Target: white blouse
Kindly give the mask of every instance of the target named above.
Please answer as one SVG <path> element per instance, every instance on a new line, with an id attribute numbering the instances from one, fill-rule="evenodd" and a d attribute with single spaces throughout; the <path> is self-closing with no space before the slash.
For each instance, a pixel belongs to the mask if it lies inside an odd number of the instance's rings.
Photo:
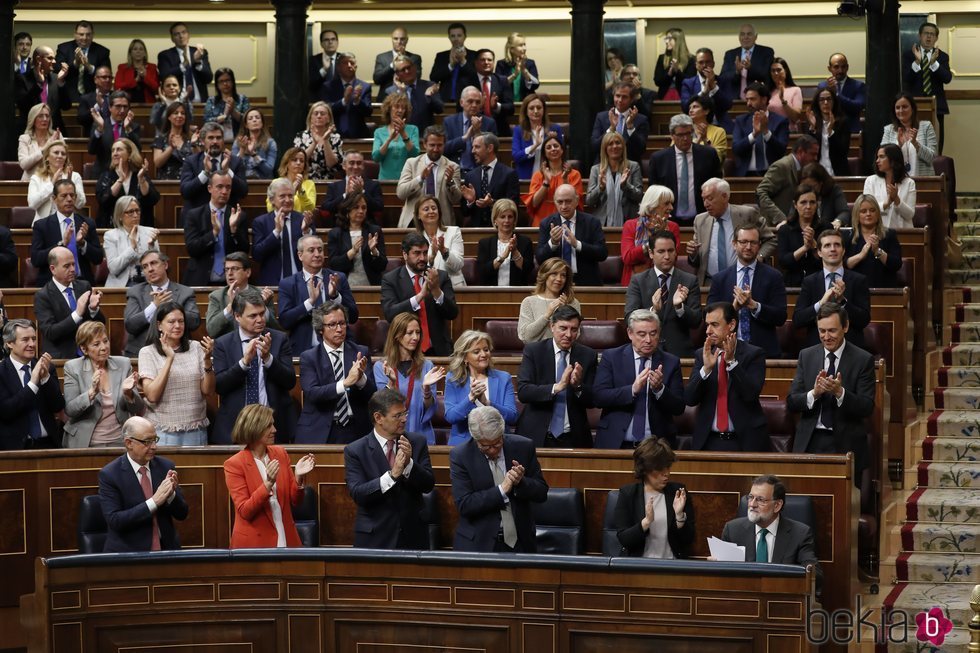
<path id="1" fill-rule="evenodd" d="M 42 179 L 35 173 L 29 180 L 27 203 L 36 212 L 33 222 L 52 215 L 56 209 L 53 197 L 54 179 Z M 78 173 L 73 171 L 71 177 L 76 193 L 75 206 L 76 210 L 84 208 L 86 203 L 86 198 L 81 177 Z"/>

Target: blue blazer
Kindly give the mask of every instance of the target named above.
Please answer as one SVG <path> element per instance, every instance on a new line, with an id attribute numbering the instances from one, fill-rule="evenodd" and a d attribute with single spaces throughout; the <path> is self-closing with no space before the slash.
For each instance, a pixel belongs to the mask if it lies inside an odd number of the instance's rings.
<path id="1" fill-rule="evenodd" d="M 462 385 L 456 383 L 455 377 L 447 376 L 444 390 L 445 418 L 451 425 L 451 434 L 448 444 L 452 446 L 465 443 L 470 440 L 467 420 L 469 413 L 478 406 L 469 400 L 470 380 L 468 376 Z M 514 425 L 518 417 L 511 374 L 500 370 L 492 369 L 488 371 L 488 393 L 490 402 L 501 414 L 508 425 Z"/>
<path id="2" fill-rule="evenodd" d="M 99 471 L 99 494 L 102 510 L 108 529 L 104 552 L 142 552 L 151 550 L 153 515 L 146 506 L 143 492 L 139 480 L 128 459 L 127 453 L 110 462 Z M 189 509 L 179 485 L 171 502 L 158 507 L 155 514 L 160 536 L 161 550 L 181 549 L 179 538 L 172 519 L 183 520 L 188 516 Z M 155 456 L 147 464 L 154 493 L 166 476 L 175 466 L 171 461 L 160 456 Z"/>
<path id="3" fill-rule="evenodd" d="M 649 121 L 642 113 L 638 113 L 634 121 L 634 131 L 627 139 L 625 129 L 623 133 L 626 142 L 626 150 L 628 159 L 639 163 L 643 158 L 650 129 Z M 591 146 L 594 156 L 594 163 L 598 163 L 600 159 L 600 150 L 601 140 L 610 127 L 610 123 L 607 109 L 597 113 L 595 119 L 591 136 Z"/>
<path id="4" fill-rule="evenodd" d="M 425 436 L 407 431 L 404 436 L 411 443 L 413 467 L 409 476 L 400 478 L 386 493 L 381 492 L 380 478 L 390 470 L 384 448 L 380 446 L 373 430 L 344 448 L 345 480 L 349 494 L 358 507 L 354 525 L 354 548 L 429 550 L 430 545 L 428 527 L 420 515 L 423 505 L 422 495 L 434 488 L 434 477 Z"/>
<path id="5" fill-rule="evenodd" d="M 714 104 L 714 124 L 722 127 L 731 132 L 735 123 L 729 118 L 728 113 L 732 104 L 732 100 L 725 85 L 718 81 L 718 91 L 711 98 Z M 681 105 L 683 113 L 687 114 L 690 102 L 700 94 L 701 84 L 698 75 L 683 79 L 680 92 L 681 98 Z"/>
<path id="6" fill-rule="evenodd" d="M 370 117 L 372 109 L 371 102 L 371 84 L 355 78 L 351 84 L 356 88 L 362 88 L 362 94 L 359 102 L 345 105 L 343 101 L 345 90 L 344 83 L 337 74 L 320 88 L 320 99 L 328 103 L 331 108 L 338 132 L 345 138 L 369 138 L 371 133 L 366 124 L 365 120 Z"/>
<path id="7" fill-rule="evenodd" d="M 264 286 L 278 286 L 282 278 L 282 241 L 274 234 L 275 222 L 275 213 L 267 213 L 257 217 L 251 224 L 253 238 L 252 253 L 253 257 L 260 265 L 258 277 L 252 281 L 255 285 Z M 290 251 L 293 257 L 296 270 L 301 270 L 302 266 L 297 253 L 297 245 L 300 238 L 304 235 L 301 231 L 304 216 L 301 212 L 292 211 L 289 216 Z M 317 233 L 314 226 L 310 235 Z"/>
<path id="8" fill-rule="evenodd" d="M 424 406 L 422 379 L 434 366 L 431 361 L 425 360 L 422 367 L 420 377 L 415 379 L 412 394 L 408 397 L 409 378 L 396 371 L 398 383 L 394 389 L 407 397 L 409 401 L 406 432 L 423 434 L 429 444 L 435 444 L 435 436 L 431 421 L 435 414 L 436 404 L 434 395 L 432 404 L 428 407 Z M 390 380 L 383 372 L 384 360 L 379 360 L 374 363 L 373 371 L 374 381 L 377 389 L 389 388 Z"/>
<path id="9" fill-rule="evenodd" d="M 782 354 L 776 331 L 776 328 L 784 324 L 787 318 L 787 308 L 786 289 L 782 274 L 771 266 L 758 262 L 751 280 L 751 291 L 753 299 L 760 304 L 759 317 L 750 316 L 750 343 L 763 349 L 769 358 L 780 358 Z M 707 304 L 719 301 L 732 302 L 734 297 L 734 288 L 737 284 L 739 263 L 726 268 L 712 278 L 707 300 Z"/>
<path id="10" fill-rule="evenodd" d="M 48 256 L 51 249 L 62 244 L 61 226 L 57 213 L 52 214 L 35 222 L 32 227 L 31 264 L 38 269 L 37 288 L 43 287 L 51 278 Z M 94 285 L 93 266 L 101 263 L 105 259 L 104 249 L 100 243 L 95 222 L 90 218 L 76 213 L 72 216 L 76 235 L 83 222 L 87 224 L 89 229 L 85 237 L 86 247 L 84 253 L 79 252 L 78 265 L 80 273 L 78 277 Z"/>
<path id="11" fill-rule="evenodd" d="M 300 354 L 313 346 L 312 313 L 306 310 L 305 303 L 309 298 L 309 294 L 302 270 L 291 276 L 283 279 L 279 283 L 279 323 L 288 333 L 293 352 Z M 359 315 L 358 308 L 345 274 L 323 267 L 320 273 L 323 280 L 323 291 L 321 295 L 322 302 L 335 301 L 325 296 L 328 280 L 331 274 L 339 274 L 338 296 L 342 305 L 347 309 L 349 325 L 355 323 Z M 317 334 L 317 342 L 321 341 L 319 334 Z"/>
<path id="12" fill-rule="evenodd" d="M 238 364 L 243 355 L 243 344 L 239 336 L 239 329 L 235 329 L 214 341 L 213 363 L 216 379 L 216 390 L 220 397 L 220 405 L 211 437 L 211 444 L 231 444 L 231 431 L 238 414 L 246 404 L 246 371 Z M 280 444 L 292 442 L 296 423 L 294 403 L 289 391 L 297 384 L 292 361 L 292 351 L 285 334 L 281 331 L 267 330 L 272 338 L 270 352 L 273 359 L 271 366 L 263 371 L 269 407 L 275 412 L 276 442 Z"/>
<path id="13" fill-rule="evenodd" d="M 489 178 L 488 193 L 495 199 L 509 198 L 519 206 L 521 202 L 519 181 L 517 172 L 498 159 Z M 462 215 L 466 217 L 466 227 L 491 227 L 492 206 L 481 208 L 475 204 L 469 205 L 464 198 L 461 202 Z M 463 183 L 472 185 L 479 195 L 482 178 L 482 170 L 478 167 L 466 172 Z"/>
<path id="14" fill-rule="evenodd" d="M 754 145 L 747 140 L 753 131 L 752 121 L 753 113 L 747 113 L 736 117 L 733 135 L 732 151 L 735 159 L 736 176 L 746 176 Z M 786 155 L 786 151 L 789 135 L 788 121 L 783 117 L 770 111 L 768 119 L 772 136 L 765 145 L 766 158 L 769 165 Z"/>
<path id="15" fill-rule="evenodd" d="M 596 406 L 602 408 L 595 444 L 596 448 L 619 449 L 633 416 L 635 401 L 632 391 L 632 385 L 636 378 L 634 354 L 631 343 L 604 352 L 600 360 L 593 389 L 593 399 Z M 664 379 L 664 390 L 659 400 L 650 392 L 647 404 L 651 435 L 655 437 L 664 437 L 673 443 L 675 432 L 674 417 L 680 415 L 685 409 L 680 359 L 676 355 L 657 349 L 651 357 L 651 369 L 663 365 Z"/>
<path id="16" fill-rule="evenodd" d="M 472 158 L 470 141 L 464 140 L 463 136 L 468 129 L 469 123 L 464 112 L 460 111 L 445 118 L 442 125 L 446 133 L 446 142 L 444 153 L 446 157 L 460 164 L 463 172 L 470 170 L 476 165 Z M 481 131 L 497 134 L 497 125 L 493 118 L 482 116 Z M 464 118 L 468 121 L 464 126 Z"/>
<path id="17" fill-rule="evenodd" d="M 533 137 L 525 137 L 519 124 L 513 127 L 512 142 L 512 159 L 514 167 L 518 174 L 519 179 L 526 180 L 530 180 L 535 171 L 534 166 L 534 157 L 526 155 L 526 148 L 533 144 Z M 564 135 L 561 126 L 557 124 L 551 124 L 545 129 L 545 133 L 552 131 L 556 132 L 558 138 L 564 145 Z"/>
<path id="18" fill-rule="evenodd" d="M 348 444 L 331 437 L 335 410 L 339 396 L 336 390 L 336 384 L 339 380 L 334 375 L 332 362 L 323 346 L 306 349 L 300 356 L 300 381 L 303 392 L 303 407 L 296 429 L 296 444 Z M 366 382 L 363 387 L 352 386 L 347 393 L 352 413 L 352 431 L 363 434 L 371 431 L 373 424 L 367 407 L 368 401 L 377 388 L 370 367 L 370 354 L 366 348 L 347 340 L 344 344 L 344 374 L 349 371 L 359 352 L 363 357 L 368 359 L 368 368 L 365 373 Z"/>
<path id="19" fill-rule="evenodd" d="M 29 436 L 28 415 L 32 409 L 37 409 L 41 423 L 53 443 L 61 443 L 61 424 L 55 420 L 55 415 L 64 409 L 65 402 L 57 376 L 52 367 L 47 382 L 41 385 L 37 395 L 22 383 L 22 371 L 15 368 L 14 363 L 9 356 L 0 361 L 0 414 L 3 418 L 0 422 L 0 450 L 18 450 L 23 448 L 25 438 Z M 32 370 L 37 363 L 35 360 L 30 362 Z"/>

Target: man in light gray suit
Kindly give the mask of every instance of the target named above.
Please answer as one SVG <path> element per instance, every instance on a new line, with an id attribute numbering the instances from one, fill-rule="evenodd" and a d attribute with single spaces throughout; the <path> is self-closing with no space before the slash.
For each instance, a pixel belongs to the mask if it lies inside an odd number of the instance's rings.
<path id="1" fill-rule="evenodd" d="M 170 280 L 168 276 L 169 258 L 166 254 L 156 251 L 148 251 L 141 256 L 140 263 L 145 281 L 127 289 L 127 303 L 124 314 L 124 323 L 128 338 L 124 352 L 126 356 L 135 357 L 146 343 L 148 328 L 153 322 L 157 307 L 165 302 L 172 301 L 182 306 L 185 313 L 185 331 L 190 333 L 197 329 L 201 322 L 194 291 L 190 288 Z"/>
<path id="2" fill-rule="evenodd" d="M 261 288 L 250 284 L 251 264 L 249 256 L 243 252 L 234 252 L 226 256 L 224 269 L 226 284 L 210 293 L 205 322 L 208 335 L 215 339 L 237 328 L 232 309 L 234 296 L 247 289 L 252 289 L 261 294 L 266 303 L 266 326 L 271 329 L 283 331 L 277 320 L 273 303 L 275 294 L 271 288 Z"/>
<path id="3" fill-rule="evenodd" d="M 411 227 L 416 204 L 424 195 L 435 195 L 440 206 L 442 220 L 445 225 L 456 225 L 454 208 L 462 200 L 461 188 L 460 167 L 443 155 L 446 139 L 445 131 L 441 125 L 431 125 L 424 130 L 422 137 L 422 145 L 423 153 L 406 161 L 396 188 L 396 195 L 404 204 L 398 223 L 399 228 Z"/>
<path id="4" fill-rule="evenodd" d="M 627 289 L 625 307 L 626 321 L 635 309 L 652 309 L 660 319 L 661 327 L 660 348 L 679 357 L 689 358 L 694 356 L 694 346 L 691 339 L 691 330 L 700 326 L 702 319 L 702 309 L 700 301 L 700 292 L 696 277 L 676 267 L 676 239 L 670 231 L 663 230 L 654 233 L 645 248 L 654 266 L 649 270 L 633 275 Z"/>

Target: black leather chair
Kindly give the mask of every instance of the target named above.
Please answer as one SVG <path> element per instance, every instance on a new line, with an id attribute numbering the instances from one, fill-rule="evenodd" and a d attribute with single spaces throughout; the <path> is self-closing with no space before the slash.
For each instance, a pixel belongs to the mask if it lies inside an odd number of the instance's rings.
<path id="1" fill-rule="evenodd" d="M 615 511 L 619 496 L 619 490 L 610 490 L 608 493 L 603 518 L 602 547 L 602 555 L 609 557 L 616 557 L 621 555 L 622 546 L 619 541 L 617 535 L 617 530 L 615 526 Z"/>
<path id="2" fill-rule="evenodd" d="M 781 513 L 791 519 L 808 525 L 813 533 L 817 533 L 817 524 L 812 499 L 810 496 L 800 495 L 793 495 L 787 494 Z M 737 515 L 739 517 L 745 517 L 747 514 L 747 496 L 743 495 L 740 499 Z"/>
<path id="3" fill-rule="evenodd" d="M 422 494 L 423 505 L 420 515 L 423 522 L 427 525 L 429 534 L 429 550 L 439 550 L 441 547 L 441 520 L 438 500 L 438 496 L 435 490 Z"/>
<path id="4" fill-rule="evenodd" d="M 100 497 L 95 494 L 82 497 L 79 508 L 79 516 L 77 530 L 77 543 L 79 554 L 103 553 L 108 529 L 101 507 Z"/>
<path id="5" fill-rule="evenodd" d="M 319 547 L 318 499 L 316 491 L 311 486 L 305 486 L 303 499 L 298 505 L 292 506 L 292 515 L 303 547 Z"/>
<path id="6" fill-rule="evenodd" d="M 536 526 L 537 553 L 572 555 L 584 555 L 585 545 L 584 525 L 585 521 L 584 502 L 582 492 L 579 488 L 550 488 L 545 502 L 532 504 Z"/>

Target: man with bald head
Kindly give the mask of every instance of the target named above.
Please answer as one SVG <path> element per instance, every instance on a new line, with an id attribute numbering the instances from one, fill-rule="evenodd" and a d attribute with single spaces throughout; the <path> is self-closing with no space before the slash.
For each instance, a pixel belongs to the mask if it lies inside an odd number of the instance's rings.
<path id="1" fill-rule="evenodd" d="M 105 323 L 106 319 L 99 308 L 103 293 L 93 289 L 87 281 L 76 278 L 76 263 L 73 253 L 65 247 L 58 246 L 51 249 L 48 255 L 51 280 L 36 292 L 34 298 L 34 310 L 42 337 L 42 350 L 57 359 L 75 358 L 77 354 L 75 335 L 80 324 L 86 321 L 96 320 Z"/>
<path id="2" fill-rule="evenodd" d="M 818 84 L 818 92 L 826 88 L 836 94 L 838 101 L 847 117 L 849 129 L 853 133 L 861 132 L 861 116 L 866 100 L 865 91 L 866 87 L 864 83 L 848 76 L 849 66 L 847 58 L 844 54 L 839 52 L 831 55 L 828 64 L 829 77 Z"/>
<path id="3" fill-rule="evenodd" d="M 52 114 L 52 129 L 66 129 L 61 110 L 71 105 L 64 87 L 68 69 L 67 64 L 56 64 L 54 50 L 46 46 L 39 46 L 33 51 L 32 66 L 25 74 L 18 73 L 14 75 L 14 88 L 15 102 L 18 108 L 21 122 L 17 130 L 22 131 L 26 123 L 26 115 L 35 104 L 47 104 Z"/>
<path id="4" fill-rule="evenodd" d="M 774 58 L 774 49 L 757 43 L 757 31 L 753 25 L 747 23 L 740 26 L 738 37 L 741 46 L 726 51 L 720 76 L 722 81 L 729 89 L 731 97 L 744 99 L 746 87 L 753 82 L 768 84 L 769 80 L 770 69 Z"/>
<path id="5" fill-rule="evenodd" d="M 569 264 L 573 273 L 575 284 L 579 286 L 601 286 L 602 282 L 598 264 L 609 256 L 601 224 L 595 216 L 576 210 L 580 198 L 575 187 L 569 184 L 562 184 L 555 192 L 554 201 L 558 211 L 541 221 L 539 229 L 539 241 L 535 255 L 539 265 L 549 258 L 561 258 Z"/>
<path id="6" fill-rule="evenodd" d="M 395 76 L 395 69 L 394 59 L 400 55 L 406 56 L 412 60 L 416 70 L 422 70 L 422 58 L 418 55 L 407 51 L 409 36 L 406 29 L 400 25 L 391 32 L 392 50 L 380 53 L 376 57 L 373 78 L 374 84 L 378 90 L 377 101 L 381 103 L 386 89 L 393 83 Z"/>

